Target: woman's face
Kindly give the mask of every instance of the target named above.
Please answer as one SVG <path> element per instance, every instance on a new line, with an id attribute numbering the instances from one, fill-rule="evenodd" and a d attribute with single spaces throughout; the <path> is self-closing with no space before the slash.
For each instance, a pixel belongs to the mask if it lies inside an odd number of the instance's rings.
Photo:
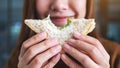
<path id="1" fill-rule="evenodd" d="M 67 24 L 67 19 L 68 17 L 75 18 L 84 18 L 86 13 L 86 0 L 37 0 L 36 2 L 36 6 L 37 12 L 40 18 L 42 19 L 46 17 L 47 17 L 48 14 L 50 14 L 50 17 L 53 23 L 57 26 L 59 26 L 59 27 L 64 25 Z"/>

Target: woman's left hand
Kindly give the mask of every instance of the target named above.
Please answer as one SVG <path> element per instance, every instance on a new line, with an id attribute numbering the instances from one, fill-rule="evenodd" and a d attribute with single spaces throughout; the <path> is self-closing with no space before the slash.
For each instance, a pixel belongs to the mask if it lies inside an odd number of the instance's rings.
<path id="1" fill-rule="evenodd" d="M 101 43 L 96 39 L 92 37 L 79 34 L 80 33 L 74 33 L 73 37 L 74 35 L 74 38 L 73 39 L 69 39 L 67 43 L 67 45 L 66 43 L 63 47 L 63 50 L 68 54 L 72 56 L 74 58 L 79 62 L 79 64 L 75 62 L 69 57 L 65 54 L 63 54 L 62 53 L 61 58 L 65 64 L 69 66 L 71 68 L 110 68 L 109 61 L 110 57 L 106 51 Z"/>

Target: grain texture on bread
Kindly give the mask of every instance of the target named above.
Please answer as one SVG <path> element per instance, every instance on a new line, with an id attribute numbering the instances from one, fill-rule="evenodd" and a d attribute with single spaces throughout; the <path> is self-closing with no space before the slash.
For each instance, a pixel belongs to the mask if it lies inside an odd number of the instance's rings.
<path id="1" fill-rule="evenodd" d="M 55 39 L 59 40 L 60 44 L 62 44 L 63 45 L 67 39 L 71 38 L 73 33 L 76 32 L 78 32 L 82 34 L 86 35 L 92 31 L 93 31 L 93 30 L 95 27 L 95 23 L 94 19 L 87 19 L 81 18 L 83 19 L 75 19 L 71 20 L 71 21 L 70 25 L 62 29 L 60 29 L 53 24 L 50 19 L 40 20 L 27 19 L 25 20 L 25 24 L 29 27 L 34 31 L 37 33 L 43 32 L 43 31 L 47 33 L 48 34 L 48 38 L 57 38 Z"/>

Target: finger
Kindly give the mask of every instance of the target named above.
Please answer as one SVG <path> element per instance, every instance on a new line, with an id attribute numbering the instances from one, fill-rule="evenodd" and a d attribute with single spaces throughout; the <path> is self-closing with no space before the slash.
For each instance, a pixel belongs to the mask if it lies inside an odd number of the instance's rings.
<path id="1" fill-rule="evenodd" d="M 24 53 L 28 48 L 29 47 L 37 43 L 38 43 L 47 38 L 47 34 L 45 32 L 41 32 L 43 33 L 40 33 L 30 38 L 23 43 L 21 48 L 20 57 L 22 57 Z"/>
<path id="2" fill-rule="evenodd" d="M 97 66 L 95 62 L 92 60 L 90 59 L 92 58 L 88 58 L 90 57 L 82 53 L 76 49 L 72 47 L 67 44 L 66 43 L 63 47 L 64 51 L 70 55 L 78 61 L 86 68 L 94 68 L 94 66 Z"/>
<path id="3" fill-rule="evenodd" d="M 105 62 L 107 61 L 103 59 L 105 58 L 104 57 L 98 49 L 94 46 L 93 46 L 90 44 L 83 41 L 72 39 L 70 39 L 68 43 L 72 46 L 80 51 L 81 51 L 81 50 L 86 52 L 88 56 L 89 55 L 97 64 L 102 64 L 100 63 L 104 61 Z"/>
<path id="4" fill-rule="evenodd" d="M 25 61 L 24 64 L 29 64 L 30 61 L 37 55 L 50 48 L 54 46 L 59 44 L 57 40 L 55 39 L 49 39 L 47 40 L 46 40 L 40 43 L 30 47 L 25 53 L 22 58 L 23 61 Z"/>
<path id="5" fill-rule="evenodd" d="M 56 56 L 52 58 L 48 64 L 43 67 L 44 68 L 52 68 L 57 64 L 60 59 L 60 54 L 57 54 Z"/>
<path id="6" fill-rule="evenodd" d="M 17 66 L 19 68 L 24 68 L 24 66 L 23 63 L 25 63 L 20 60 L 22 59 L 20 59 Z M 26 68 L 27 68 L 27 67 L 26 66 Z"/>
<path id="7" fill-rule="evenodd" d="M 79 65 L 69 58 L 67 55 L 63 54 L 61 56 L 62 61 L 70 68 L 83 68 L 83 67 Z"/>
<path id="8" fill-rule="evenodd" d="M 56 55 L 61 51 L 62 47 L 59 45 L 54 47 L 53 47 L 44 52 L 43 53 L 38 55 L 33 59 L 29 65 L 34 67 L 31 68 L 38 67 L 40 68 L 43 64 L 44 63 L 46 62 L 51 58 Z"/>
<path id="9" fill-rule="evenodd" d="M 109 55 L 101 43 L 96 39 L 92 37 L 80 34 L 80 33 L 77 32 L 73 34 L 74 38 L 87 42 L 94 45 L 94 46 L 98 48 L 103 56 L 106 57 L 107 60 L 109 60 L 110 56 Z"/>
<path id="10" fill-rule="evenodd" d="M 48 62 L 47 60 L 45 63 L 43 63 L 42 67 L 40 68 L 42 68 L 49 63 Z"/>

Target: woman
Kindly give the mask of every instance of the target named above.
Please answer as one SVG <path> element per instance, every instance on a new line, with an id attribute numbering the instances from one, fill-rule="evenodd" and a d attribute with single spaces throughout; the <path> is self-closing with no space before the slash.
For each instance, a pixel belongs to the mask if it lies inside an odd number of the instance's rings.
<path id="1" fill-rule="evenodd" d="M 23 19 L 22 27 L 19 39 L 18 44 L 12 54 L 6 66 L 6 68 L 42 68 L 54 68 L 52 67 L 59 68 L 64 68 L 68 67 L 73 68 L 114 68 L 120 68 L 120 49 L 119 51 L 120 46 L 117 44 L 104 39 L 99 36 L 96 30 L 96 29 L 88 36 L 81 35 L 80 33 L 75 33 L 73 34 L 74 38 L 68 40 L 68 42 L 63 46 L 63 50 L 67 53 L 66 54 L 62 54 L 58 53 L 60 52 L 62 47 L 60 46 L 58 41 L 54 39 L 46 39 L 46 33 L 42 32 L 43 33 L 36 34 L 25 25 L 24 22 L 25 19 L 42 19 L 46 17 L 47 17 L 48 14 L 50 14 L 52 22 L 57 26 L 62 26 L 67 23 L 66 22 L 68 17 L 79 18 L 94 18 L 94 4 L 93 0 L 60 0 L 24 0 L 24 4 Z M 105 50 L 104 48 L 105 46 Z"/>

